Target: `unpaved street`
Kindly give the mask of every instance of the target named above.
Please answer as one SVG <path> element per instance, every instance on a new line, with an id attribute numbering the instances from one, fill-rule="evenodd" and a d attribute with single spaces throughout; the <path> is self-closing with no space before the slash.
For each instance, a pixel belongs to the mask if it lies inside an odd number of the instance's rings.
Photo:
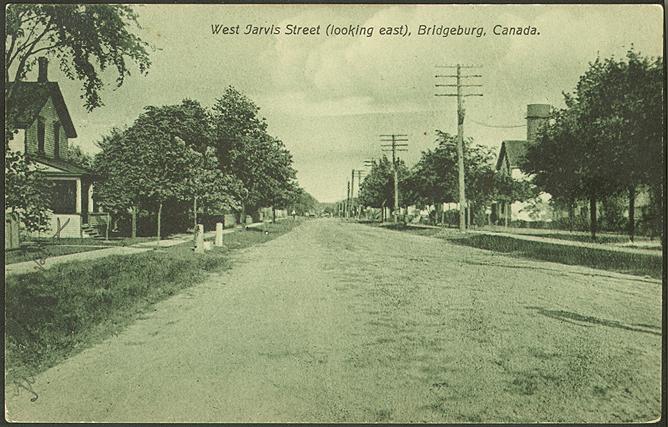
<path id="1" fill-rule="evenodd" d="M 204 422 L 208 421 L 343 422 L 593 422 L 648 421 L 660 416 L 661 282 L 578 267 L 517 259 L 467 247 L 455 246 L 440 240 L 327 219 L 309 221 L 284 236 L 235 254 L 234 268 L 155 306 L 155 310 L 120 334 L 73 357 L 36 377 L 33 387 L 40 397 L 32 403 L 28 392 L 7 388 L 7 418 L 21 421 Z"/>

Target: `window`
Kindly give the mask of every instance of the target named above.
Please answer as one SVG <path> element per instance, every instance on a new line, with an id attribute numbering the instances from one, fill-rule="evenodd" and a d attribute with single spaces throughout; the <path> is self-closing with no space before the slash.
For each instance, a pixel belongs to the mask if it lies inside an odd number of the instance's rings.
<path id="1" fill-rule="evenodd" d="M 76 181 L 72 180 L 55 180 L 52 195 L 51 206 L 54 213 L 61 214 L 72 214 L 76 213 Z"/>
<path id="2" fill-rule="evenodd" d="M 44 153 L 45 141 L 45 126 L 44 119 L 40 117 L 38 120 L 37 126 L 38 152 L 42 154 Z"/>
<path id="3" fill-rule="evenodd" d="M 58 122 L 54 122 L 53 124 L 54 140 L 54 158 L 56 159 L 60 158 L 60 123 Z"/>

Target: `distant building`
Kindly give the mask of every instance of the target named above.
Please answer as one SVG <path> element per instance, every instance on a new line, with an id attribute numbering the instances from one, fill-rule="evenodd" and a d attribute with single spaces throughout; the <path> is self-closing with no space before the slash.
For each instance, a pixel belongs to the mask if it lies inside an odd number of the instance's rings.
<path id="1" fill-rule="evenodd" d="M 496 166 L 497 173 L 505 174 L 517 180 L 527 180 L 531 178 L 521 170 L 520 166 L 525 158 L 529 145 L 535 143 L 539 130 L 547 121 L 550 114 L 551 106 L 547 104 L 528 104 L 527 109 L 527 140 L 506 140 L 502 141 Z M 531 201 L 510 203 L 503 201 L 498 201 L 492 205 L 492 217 L 495 217 L 498 224 L 508 225 L 513 221 L 521 221 L 532 222 L 537 221 L 548 222 L 552 220 L 553 213 L 549 203 L 551 196 L 546 193 L 540 193 L 536 199 Z"/>
<path id="2" fill-rule="evenodd" d="M 53 213 L 47 235 L 52 235 L 60 228 L 60 237 L 88 237 L 89 219 L 94 210 L 92 197 L 93 189 L 91 172 L 68 161 L 67 156 L 69 139 L 78 137 L 58 83 L 48 81 L 48 61 L 43 56 L 39 61 L 38 80 L 33 82 L 9 82 L 9 88 L 12 92 L 12 103 L 7 107 L 16 119 L 16 127 L 20 130 L 12 138 L 9 143 L 10 150 L 21 152 L 31 159 L 54 185 L 51 196 L 51 208 Z"/>

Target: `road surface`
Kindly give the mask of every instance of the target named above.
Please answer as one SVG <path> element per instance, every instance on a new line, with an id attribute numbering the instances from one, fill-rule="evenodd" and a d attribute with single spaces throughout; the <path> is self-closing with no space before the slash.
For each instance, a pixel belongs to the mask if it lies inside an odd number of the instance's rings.
<path id="1" fill-rule="evenodd" d="M 33 387 L 40 397 L 32 403 L 30 393 L 7 386 L 6 417 L 16 421 L 237 422 L 596 422 L 649 421 L 660 414 L 661 282 L 585 268 L 512 258 L 487 251 L 452 245 L 442 240 L 328 219 L 308 221 L 286 235 L 236 254 L 233 268 L 156 305 L 154 310 L 120 333 L 36 377 Z"/>

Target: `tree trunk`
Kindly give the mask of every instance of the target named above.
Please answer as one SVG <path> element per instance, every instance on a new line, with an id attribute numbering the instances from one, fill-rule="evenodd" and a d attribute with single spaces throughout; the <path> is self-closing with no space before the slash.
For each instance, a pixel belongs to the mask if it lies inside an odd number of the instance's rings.
<path id="1" fill-rule="evenodd" d="M 575 201 L 570 199 L 568 207 L 569 224 L 569 228 L 570 232 L 573 232 L 574 228 L 575 212 Z"/>
<path id="2" fill-rule="evenodd" d="M 242 202 L 241 206 L 240 219 L 240 224 L 242 225 L 242 229 L 245 230 L 246 228 L 246 206 L 245 202 Z"/>
<path id="3" fill-rule="evenodd" d="M 194 228 L 197 229 L 198 222 L 197 221 L 197 198 L 195 195 L 193 203 L 194 226 Z"/>
<path id="4" fill-rule="evenodd" d="M 133 239 L 137 237 L 137 216 L 138 208 L 137 206 L 133 206 L 131 210 L 132 220 L 131 232 L 131 236 Z"/>
<path id="5" fill-rule="evenodd" d="M 594 240 L 596 239 L 597 223 L 597 203 L 596 196 L 590 196 L 590 230 L 592 239 Z"/>
<path id="6" fill-rule="evenodd" d="M 628 200 L 629 204 L 628 223 L 628 228 L 630 241 L 632 242 L 634 241 L 635 229 L 635 186 L 631 185 L 628 189 Z"/>
<path id="7" fill-rule="evenodd" d="M 157 241 L 159 242 L 161 238 L 161 216 L 163 204 L 161 201 L 159 204 L 159 206 L 157 218 Z"/>
<path id="8" fill-rule="evenodd" d="M 105 231 L 105 240 L 108 241 L 109 241 L 109 237 L 110 221 L 110 216 L 108 212 L 107 213 L 107 217 Z"/>
<path id="9" fill-rule="evenodd" d="M 272 223 L 275 223 L 276 221 L 276 210 L 274 206 L 272 206 Z"/>

